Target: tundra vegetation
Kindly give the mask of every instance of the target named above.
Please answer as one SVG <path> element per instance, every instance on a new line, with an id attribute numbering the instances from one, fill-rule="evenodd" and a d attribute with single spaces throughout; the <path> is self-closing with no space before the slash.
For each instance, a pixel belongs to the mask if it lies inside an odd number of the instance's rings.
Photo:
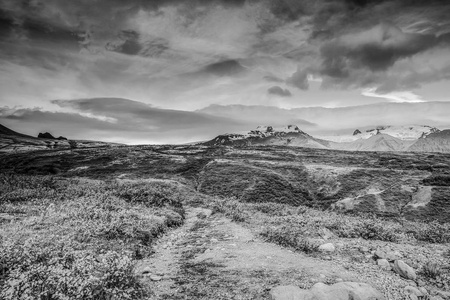
<path id="1" fill-rule="evenodd" d="M 125 146 L 123 147 L 85 149 L 77 146 L 69 150 L 51 150 L 22 153 L 4 153 L 0 157 L 0 299 L 143 299 L 152 295 L 151 289 L 141 281 L 134 268 L 139 261 L 152 258 L 155 243 L 168 232 L 184 224 L 186 207 L 203 207 L 256 230 L 261 239 L 312 256 L 320 256 L 318 238 L 324 230 L 339 238 L 369 240 L 408 245 L 433 244 L 450 245 L 450 154 L 351 152 L 281 147 L 244 147 L 164 146 Z M 181 288 L 177 299 L 183 296 L 196 298 L 198 292 L 183 283 L 197 278 L 198 290 L 208 277 L 221 281 L 221 265 L 193 263 L 190 259 L 199 253 L 187 248 L 183 253 L 178 283 Z M 419 268 L 418 276 L 429 285 L 448 291 L 450 282 L 449 255 L 444 253 L 442 259 L 425 262 Z M 190 229 L 193 234 L 208 226 L 205 216 L 200 215 Z M 229 275 L 223 281 L 235 286 L 239 274 Z"/>

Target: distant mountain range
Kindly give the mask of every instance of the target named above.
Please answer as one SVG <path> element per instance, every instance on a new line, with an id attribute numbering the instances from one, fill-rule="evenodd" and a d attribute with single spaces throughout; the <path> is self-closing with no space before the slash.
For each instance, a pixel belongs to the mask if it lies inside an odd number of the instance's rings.
<path id="1" fill-rule="evenodd" d="M 228 133 L 220 135 L 211 140 L 197 144 L 208 146 L 240 146 L 263 145 L 274 145 L 350 151 L 397 151 L 420 152 L 437 152 L 450 153 L 450 129 L 444 130 L 425 125 L 397 126 L 380 126 L 364 130 L 355 129 L 352 134 L 332 137 L 332 140 L 315 137 L 303 131 L 297 125 L 288 125 L 283 127 L 265 126 L 259 126 L 255 129 L 245 133 Z M 118 144 L 95 141 L 77 140 L 68 140 L 63 137 L 56 138 L 49 133 L 39 134 L 38 138 L 16 132 L 0 124 L 0 152 L 23 151 L 57 149 L 66 149 L 107 146 L 118 146 Z"/>
<path id="2" fill-rule="evenodd" d="M 289 125 L 285 127 L 259 126 L 256 129 L 244 134 L 226 134 L 220 135 L 209 141 L 203 143 L 203 145 L 212 146 L 222 145 L 231 146 L 256 145 L 279 145 L 326 149 L 353 151 L 400 151 L 423 152 L 441 152 L 450 153 L 450 130 L 440 130 L 436 127 L 416 125 L 406 126 L 381 126 L 363 131 L 356 129 L 350 137 L 336 136 L 333 141 L 314 137 L 301 130 L 295 125 Z M 339 142 L 335 140 L 344 141 L 348 142 Z"/>

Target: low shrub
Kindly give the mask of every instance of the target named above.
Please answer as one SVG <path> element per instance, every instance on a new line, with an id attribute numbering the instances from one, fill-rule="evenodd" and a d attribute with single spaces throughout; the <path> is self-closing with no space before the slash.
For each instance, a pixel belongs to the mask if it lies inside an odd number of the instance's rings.
<path id="1" fill-rule="evenodd" d="M 236 222 L 244 222 L 249 220 L 249 215 L 246 209 L 247 205 L 238 201 L 234 198 L 230 198 L 226 199 L 215 198 L 212 202 L 209 203 L 209 207 L 210 207 L 213 213 L 222 213 Z"/>
<path id="2" fill-rule="evenodd" d="M 392 242 L 397 242 L 401 240 L 405 237 L 400 224 L 389 222 L 383 222 L 375 217 L 359 217 L 341 216 L 337 218 L 324 218 L 324 226 L 331 230 L 340 237 L 349 238 L 361 238 L 369 240 L 378 240 Z"/>
<path id="3" fill-rule="evenodd" d="M 433 186 L 450 186 L 450 175 L 444 174 L 440 175 L 431 175 L 431 176 L 424 179 L 423 178 L 423 183 L 424 185 Z"/>
<path id="4" fill-rule="evenodd" d="M 270 242 L 286 247 L 291 247 L 296 250 L 301 251 L 307 253 L 312 253 L 317 251 L 319 246 L 317 243 L 313 242 L 306 237 L 303 236 L 303 230 L 300 228 L 292 226 L 281 226 L 279 227 L 269 227 L 265 228 L 260 234 L 266 241 Z"/>
<path id="5" fill-rule="evenodd" d="M 450 223 L 440 223 L 435 221 L 428 223 L 413 223 L 409 224 L 409 231 L 417 240 L 432 243 L 450 243 Z"/>
<path id="6" fill-rule="evenodd" d="M 440 277 L 443 273 L 442 267 L 437 263 L 429 261 L 422 267 L 420 274 L 426 277 L 427 278 L 436 279 Z"/>
<path id="7" fill-rule="evenodd" d="M 67 244 L 57 244 L 53 243 L 37 249 L 37 245 L 13 246 L 15 248 L 3 248 L 1 261 L 3 277 L 1 283 L 0 298 L 5 300 L 32 299 L 133 299 L 142 298 L 146 293 L 143 287 L 135 277 L 133 272 L 134 262 L 128 254 L 109 251 L 103 254 L 97 254 L 90 251 L 80 251 L 67 246 Z"/>
<path id="8" fill-rule="evenodd" d="M 148 256 L 152 251 L 152 245 L 155 239 L 172 227 L 181 225 L 184 220 L 184 210 L 181 203 L 181 193 L 167 183 L 139 182 L 113 182 L 109 184 L 104 182 L 80 179 L 50 179 L 46 177 L 30 176 L 23 176 L 25 184 L 21 187 L 11 179 L 18 193 L 29 191 L 34 196 L 30 198 L 24 198 L 19 202 L 8 201 L 8 208 L 11 213 L 17 205 L 24 212 L 20 219 L 0 225 L 0 299 L 142 299 L 146 292 L 135 276 L 133 271 L 135 260 Z M 39 191 L 52 191 L 54 197 L 50 199 L 34 198 Z"/>

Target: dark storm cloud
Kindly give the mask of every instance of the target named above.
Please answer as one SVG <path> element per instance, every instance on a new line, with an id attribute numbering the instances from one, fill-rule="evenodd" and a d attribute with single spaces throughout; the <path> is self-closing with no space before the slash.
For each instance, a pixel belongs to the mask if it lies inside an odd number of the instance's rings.
<path id="1" fill-rule="evenodd" d="M 272 75 L 267 75 L 262 78 L 269 82 L 276 82 L 280 83 L 284 82 L 284 80 L 276 76 Z"/>
<path id="2" fill-rule="evenodd" d="M 290 97 L 292 96 L 291 92 L 287 89 L 284 89 L 278 86 L 273 86 L 268 89 L 268 94 L 277 95 L 283 97 Z"/>
<path id="3" fill-rule="evenodd" d="M 382 24 L 369 30 L 355 34 L 347 35 L 338 38 L 324 45 L 320 51 L 324 60 L 322 73 L 334 77 L 344 77 L 348 75 L 349 69 L 356 68 L 367 68 L 373 71 L 385 70 L 392 66 L 399 59 L 412 56 L 418 53 L 433 47 L 437 44 L 438 40 L 436 36 L 428 34 L 420 34 L 406 33 L 394 25 L 388 24 Z"/>
<path id="4" fill-rule="evenodd" d="M 241 73 L 246 70 L 238 61 L 234 60 L 227 60 L 212 64 L 211 64 L 205 67 L 204 70 L 207 73 L 212 74 L 218 76 L 232 76 Z"/>
<path id="5" fill-rule="evenodd" d="M 309 86 L 308 77 L 308 71 L 304 70 L 299 67 L 298 67 L 297 71 L 294 73 L 286 81 L 287 84 L 295 87 L 302 90 L 308 90 Z"/>

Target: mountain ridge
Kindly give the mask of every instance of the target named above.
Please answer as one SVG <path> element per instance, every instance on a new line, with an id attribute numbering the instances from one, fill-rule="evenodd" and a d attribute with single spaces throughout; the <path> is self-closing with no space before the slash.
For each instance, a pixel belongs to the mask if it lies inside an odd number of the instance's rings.
<path id="1" fill-rule="evenodd" d="M 338 142 L 317 138 L 303 131 L 297 125 L 290 125 L 282 127 L 259 126 L 245 134 L 237 134 L 229 133 L 220 135 L 206 142 L 198 143 L 207 146 L 239 146 L 262 145 L 276 145 L 291 146 L 324 149 L 350 151 L 395 151 L 418 152 L 439 152 L 450 153 L 450 130 L 441 130 L 435 127 L 426 125 L 392 126 L 380 126 L 372 130 L 368 130 L 364 133 L 357 129 L 353 135 L 358 137 L 355 140 L 346 142 Z M 388 132 L 397 136 L 391 135 L 383 132 Z"/>

